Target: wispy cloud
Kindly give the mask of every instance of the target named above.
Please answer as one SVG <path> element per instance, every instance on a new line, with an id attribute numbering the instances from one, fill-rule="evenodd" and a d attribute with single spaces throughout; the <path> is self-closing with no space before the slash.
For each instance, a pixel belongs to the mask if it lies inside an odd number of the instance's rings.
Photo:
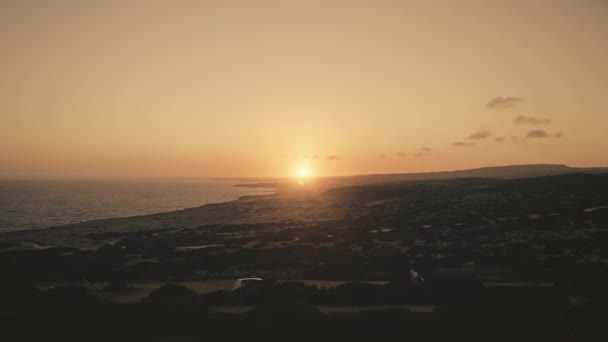
<path id="1" fill-rule="evenodd" d="M 432 148 L 428 147 L 425 146 L 418 149 L 418 151 L 414 153 L 415 158 L 416 157 L 420 157 L 425 156 L 431 152 L 432 150 Z"/>
<path id="2" fill-rule="evenodd" d="M 549 119 L 530 117 L 525 116 L 519 115 L 521 116 L 517 116 L 514 120 L 514 123 L 519 124 L 548 124 L 552 122 L 553 121 Z"/>
<path id="3" fill-rule="evenodd" d="M 546 131 L 542 130 L 532 130 L 527 133 L 527 137 L 530 138 L 546 138 L 550 136 Z"/>
<path id="4" fill-rule="evenodd" d="M 511 137 L 505 136 L 500 136 L 502 137 L 497 137 L 496 136 L 495 141 L 499 143 L 506 142 L 512 142 L 514 143 L 519 141 L 519 138 L 516 136 L 509 136 Z"/>
<path id="5" fill-rule="evenodd" d="M 398 152 L 397 154 L 396 152 L 396 156 L 402 158 L 406 157 L 406 153 L 402 152 Z"/>
<path id="6" fill-rule="evenodd" d="M 549 133 L 543 130 L 535 129 L 536 130 L 531 130 L 527 133 L 527 137 L 530 138 L 556 138 L 558 139 L 563 138 L 563 133 L 559 132 L 553 134 L 549 134 Z"/>
<path id="7" fill-rule="evenodd" d="M 465 142 L 457 141 L 452 143 L 452 146 L 459 147 L 471 147 L 475 145 L 473 142 Z"/>
<path id="8" fill-rule="evenodd" d="M 312 155 L 306 154 L 302 156 L 304 157 L 303 158 L 312 160 L 316 160 L 325 159 L 331 161 L 332 161 L 340 159 L 340 156 L 338 155 L 327 155 L 325 156 L 316 154 Z"/>
<path id="9" fill-rule="evenodd" d="M 492 134 L 492 132 L 488 130 L 482 130 L 474 133 L 469 136 L 468 139 L 473 140 L 480 140 L 485 139 L 491 136 Z"/>
<path id="10" fill-rule="evenodd" d="M 525 101 L 521 98 L 513 96 L 501 97 L 500 96 L 494 98 L 487 103 L 486 102 L 486 107 L 493 109 L 504 108 L 509 108 L 514 107 Z"/>

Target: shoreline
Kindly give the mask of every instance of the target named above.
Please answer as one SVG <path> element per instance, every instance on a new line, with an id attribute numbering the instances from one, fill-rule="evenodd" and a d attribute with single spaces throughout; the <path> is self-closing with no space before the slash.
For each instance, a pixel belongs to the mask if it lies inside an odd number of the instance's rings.
<path id="1" fill-rule="evenodd" d="M 250 186 L 247 184 L 241 184 L 237 183 L 232 185 L 232 187 L 237 187 L 263 189 L 267 189 L 266 193 L 242 195 L 237 198 L 226 201 L 215 202 L 211 202 L 196 206 L 188 207 L 181 209 L 175 210 L 154 212 L 138 215 L 122 216 L 101 218 L 81 221 L 63 224 L 41 227 L 17 229 L 12 229 L 4 231 L 0 231 L 0 238 L 6 236 L 17 235 L 20 233 L 29 232 L 44 231 L 50 229 L 54 230 L 67 228 L 80 225 L 97 223 L 102 221 L 125 220 L 140 218 L 151 216 L 183 212 L 184 211 L 197 209 L 202 207 L 235 202 L 245 199 L 276 194 L 280 191 L 278 187 L 270 187 L 271 183 L 254 183 Z"/>
<path id="2" fill-rule="evenodd" d="M 317 209 L 312 209 L 311 213 L 304 210 L 310 203 L 298 208 L 293 206 L 294 202 L 299 202 L 311 197 L 317 197 L 325 190 L 340 186 L 325 184 L 319 187 L 312 179 L 304 188 L 290 183 L 269 183 L 234 184 L 233 187 L 253 187 L 270 191 L 253 195 L 244 195 L 229 201 L 204 204 L 200 206 L 165 212 L 131 216 L 99 219 L 42 228 L 25 229 L 0 232 L 0 251 L 23 250 L 43 250 L 58 247 L 75 248 L 81 250 L 94 250 L 105 245 L 113 245 L 117 240 L 112 236 L 123 236 L 127 234 L 144 234 L 167 231 L 188 230 L 194 233 L 199 230 L 218 226 L 267 224 L 272 225 L 285 221 L 310 221 Z M 288 213 L 278 208 L 288 208 Z"/>
<path id="3" fill-rule="evenodd" d="M 495 167 L 487 167 L 471 169 L 434 172 L 357 175 L 353 176 L 312 178 L 306 179 L 304 189 L 288 179 L 263 181 L 259 180 L 255 182 L 252 178 L 251 183 L 234 183 L 231 187 L 258 189 L 268 189 L 271 194 L 280 194 L 310 192 L 320 193 L 329 189 L 361 186 L 377 184 L 389 184 L 393 182 L 420 181 L 439 181 L 453 179 L 465 179 L 471 177 L 485 179 L 493 179 L 530 178 L 568 174 L 595 174 L 608 173 L 608 168 L 578 168 L 557 164 L 535 164 L 530 165 L 514 165 Z M 0 232 L 0 237 L 12 233 L 62 228 L 95 223 L 108 220 L 125 220 L 165 214 L 178 213 L 185 211 L 194 210 L 210 205 L 233 202 L 245 199 L 269 195 L 267 192 L 261 194 L 243 195 L 233 200 L 222 202 L 211 202 L 196 206 L 189 206 L 179 210 L 161 211 L 142 214 L 99 218 L 43 227 L 16 229 L 12 229 Z"/>

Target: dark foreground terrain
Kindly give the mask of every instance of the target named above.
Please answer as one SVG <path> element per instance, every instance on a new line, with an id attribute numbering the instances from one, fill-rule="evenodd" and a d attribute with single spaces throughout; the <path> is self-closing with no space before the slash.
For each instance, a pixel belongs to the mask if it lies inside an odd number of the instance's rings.
<path id="1" fill-rule="evenodd" d="M 0 236 L 0 340 L 64 341 L 105 340 L 147 341 L 258 340 L 458 340 L 603 341 L 608 337 L 606 304 L 608 297 L 608 174 L 567 174 L 521 179 L 471 178 L 404 181 L 365 185 L 334 187 L 323 184 L 284 187 L 275 195 L 254 197 L 177 212 L 122 219 L 98 221 L 43 230 L 9 233 Z M 117 303 L 112 294 L 138 293 L 146 283 L 179 283 L 234 279 L 251 275 L 269 280 L 237 292 L 214 289 L 201 293 L 176 285 L 165 286 L 135 300 Z M 344 280 L 346 284 L 323 289 L 291 279 Z M 409 271 L 413 268 L 424 274 L 425 283 L 411 283 Z M 434 308 L 423 313 L 406 309 L 415 305 Z M 355 312 L 344 309 L 352 306 L 380 308 Z M 230 311 L 217 310 L 225 307 L 254 309 Z M 327 313 L 326 307 L 342 308 Z"/>
<path id="2" fill-rule="evenodd" d="M 257 288 L 234 292 L 198 295 L 181 286 L 165 285 L 136 304 L 115 304 L 90 296 L 82 286 L 61 286 L 43 292 L 24 285 L 2 287 L 2 303 L 6 314 L 0 322 L 0 335 L 4 341 L 239 341 L 247 340 L 262 341 L 335 341 L 404 340 L 445 341 L 604 341 L 608 330 L 606 323 L 606 296 L 572 296 L 571 292 L 556 288 L 547 289 L 533 286 L 514 288 L 483 288 L 474 282 L 451 279 L 450 286 L 415 286 L 405 283 L 393 282 L 383 286 L 349 283 L 330 290 L 319 289 L 294 282 L 278 284 L 263 284 Z M 417 313 L 402 309 L 369 310 L 356 313 L 322 314 L 317 304 L 409 302 L 427 300 L 440 303 L 433 312 Z M 243 302 L 254 306 L 253 310 L 238 314 L 212 312 L 213 304 Z"/>

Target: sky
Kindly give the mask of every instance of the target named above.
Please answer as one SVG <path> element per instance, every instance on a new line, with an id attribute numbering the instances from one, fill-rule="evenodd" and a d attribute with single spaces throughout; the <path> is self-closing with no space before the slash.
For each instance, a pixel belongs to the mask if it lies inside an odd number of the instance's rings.
<path id="1" fill-rule="evenodd" d="M 0 177 L 282 177 L 295 175 L 303 167 L 313 176 L 433 171 L 515 164 L 556 163 L 574 166 L 608 166 L 608 1 L 601 0 L 351 1 L 229 1 L 0 0 Z"/>

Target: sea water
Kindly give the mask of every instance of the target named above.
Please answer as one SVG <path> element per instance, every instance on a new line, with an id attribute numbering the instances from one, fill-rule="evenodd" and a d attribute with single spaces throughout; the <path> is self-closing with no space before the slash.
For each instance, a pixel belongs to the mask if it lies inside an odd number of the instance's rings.
<path id="1" fill-rule="evenodd" d="M 238 181 L 230 180 L 184 179 L 106 179 L 104 180 L 0 180 L 0 232 L 49 227 L 98 219 L 124 217 L 172 211 L 201 206 L 205 204 L 231 201 L 247 195 L 269 194 L 271 189 L 236 187 Z"/>

